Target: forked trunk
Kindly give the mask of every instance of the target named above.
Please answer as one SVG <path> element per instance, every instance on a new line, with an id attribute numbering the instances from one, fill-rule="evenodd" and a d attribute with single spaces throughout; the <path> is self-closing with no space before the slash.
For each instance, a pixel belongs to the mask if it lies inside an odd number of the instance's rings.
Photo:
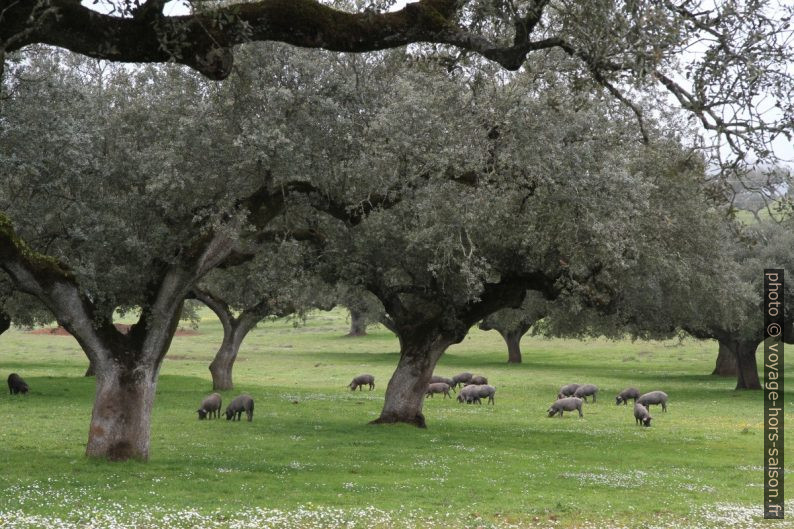
<path id="1" fill-rule="evenodd" d="M 738 342 L 735 347 L 737 362 L 737 382 L 736 389 L 762 389 L 758 375 L 756 357 L 757 342 Z"/>
<path id="2" fill-rule="evenodd" d="M 433 338 L 418 342 L 414 340 L 409 344 L 401 339 L 401 354 L 399 363 L 387 386 L 384 405 L 380 417 L 372 422 L 373 424 L 406 423 L 422 428 L 426 428 L 426 422 L 422 411 L 428 384 L 436 364 L 446 348 L 451 342 L 441 342 Z"/>
<path id="3" fill-rule="evenodd" d="M 131 459 L 147 460 L 149 455 L 150 433 L 150 418 L 156 390 L 157 367 L 141 365 L 130 368 L 113 361 L 109 361 L 97 369 L 95 399 L 86 451 L 87 456 L 117 461 Z"/>
<path id="4" fill-rule="evenodd" d="M 96 372 L 95 378 L 96 390 L 86 452 L 86 456 L 114 461 L 122 461 L 132 459 L 147 460 L 149 453 L 151 416 L 160 366 L 173 337 L 179 320 L 183 296 L 179 296 L 168 319 L 150 320 L 145 312 L 127 334 L 120 334 L 109 321 L 95 333 L 73 333 L 78 339 L 91 360 Z"/>
<path id="5" fill-rule="evenodd" d="M 197 289 L 193 289 L 192 294 L 210 308 L 217 316 L 223 327 L 223 336 L 222 343 L 209 367 L 212 378 L 214 390 L 228 390 L 233 388 L 232 370 L 241 345 L 245 337 L 263 317 L 271 313 L 269 304 L 263 301 L 252 307 L 243 311 L 238 318 L 234 317 L 228 304 L 220 298 L 208 292 Z"/>
<path id="6" fill-rule="evenodd" d="M 350 331 L 347 335 L 349 337 L 357 337 L 366 335 L 366 319 L 361 311 L 350 309 L 351 324 Z"/>
<path id="7" fill-rule="evenodd" d="M 736 355 L 727 344 L 719 341 L 719 351 L 714 370 L 711 374 L 719 376 L 737 376 L 738 374 Z"/>

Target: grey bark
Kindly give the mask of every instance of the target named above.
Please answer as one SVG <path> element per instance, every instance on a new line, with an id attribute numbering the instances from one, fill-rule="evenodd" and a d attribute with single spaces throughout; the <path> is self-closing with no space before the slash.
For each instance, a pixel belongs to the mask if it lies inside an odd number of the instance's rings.
<path id="1" fill-rule="evenodd" d="M 113 325 L 112 314 L 102 314 L 67 265 L 55 259 L 35 252 L 17 236 L 9 219 L 0 214 L 0 266 L 13 281 L 14 287 L 37 298 L 55 317 L 59 324 L 75 337 L 96 371 L 96 394 L 86 450 L 88 456 L 113 460 L 138 459 L 146 460 L 149 454 L 150 418 L 160 366 L 176 331 L 185 298 L 193 286 L 211 270 L 230 258 L 235 248 L 235 242 L 222 231 L 199 234 L 182 248 L 179 261 L 159 268 L 145 289 L 146 301 L 138 321 L 124 335 Z M 272 189 L 265 185 L 240 203 L 248 210 L 253 224 L 262 229 L 284 209 L 284 188 Z"/>
<path id="2" fill-rule="evenodd" d="M 191 294 L 210 308 L 217 316 L 221 322 L 224 331 L 222 343 L 209 367 L 213 383 L 213 390 L 228 390 L 233 388 L 233 367 L 243 340 L 256 325 L 260 321 L 271 312 L 269 305 L 264 301 L 249 309 L 244 310 L 238 317 L 234 316 L 228 304 L 218 297 L 204 290 L 194 289 Z"/>
<path id="3" fill-rule="evenodd" d="M 762 389 L 757 370 L 756 351 L 758 346 L 758 342 L 752 341 L 741 341 L 736 343 L 734 350 L 736 355 L 737 363 L 737 382 L 736 389 Z"/>
<path id="4" fill-rule="evenodd" d="M 132 459 L 147 460 L 149 455 L 151 411 L 153 407 L 159 370 L 177 327 L 183 296 L 173 296 L 172 301 L 175 305 L 160 318 L 142 315 L 141 320 L 125 335 L 117 331 L 112 323 L 99 329 L 97 336 L 100 347 L 90 349 L 84 341 L 84 336 L 64 325 L 78 340 L 88 354 L 96 373 L 96 390 L 86 451 L 86 456 L 118 461 Z"/>
<path id="5" fill-rule="evenodd" d="M 514 326 L 500 326 L 489 321 L 487 318 L 480 323 L 479 328 L 486 331 L 491 330 L 497 330 L 504 340 L 507 346 L 508 352 L 508 363 L 522 363 L 522 355 L 520 347 L 520 342 L 523 336 L 531 327 L 535 320 L 530 321 L 526 320 L 519 322 Z"/>
<path id="6" fill-rule="evenodd" d="M 388 314 L 383 320 L 400 339 L 400 361 L 387 387 L 384 405 L 379 418 L 371 422 L 377 424 L 403 422 L 426 428 L 426 422 L 422 411 L 426 389 L 438 360 L 449 345 L 458 343 L 464 339 L 472 325 L 500 309 L 508 307 L 514 308 L 520 305 L 528 289 L 538 290 L 548 299 L 552 299 L 558 295 L 555 285 L 556 279 L 539 272 L 533 272 L 518 278 L 503 278 L 502 282 L 486 286 L 477 302 L 469 303 L 462 307 L 455 307 L 450 301 L 445 307 L 441 296 L 430 297 L 425 293 L 412 295 L 422 301 L 418 304 L 424 310 L 418 311 L 415 305 L 406 305 L 400 291 L 393 293 L 376 282 L 369 284 L 368 289 L 380 299 Z"/>
<path id="7" fill-rule="evenodd" d="M 347 335 L 349 337 L 358 337 L 367 335 L 366 330 L 367 325 L 365 316 L 363 312 L 353 309 L 349 309 L 350 311 L 351 324 L 350 331 Z"/>
<path id="8" fill-rule="evenodd" d="M 437 362 L 448 346 L 456 341 L 436 335 L 413 336 L 411 340 L 400 338 L 401 349 L 399 362 L 387 386 L 384 404 L 379 418 L 371 422 L 375 424 L 396 423 L 408 423 L 422 428 L 426 427 L 425 417 L 422 412 L 426 391 L 432 374 Z"/>
<path id="9" fill-rule="evenodd" d="M 732 339 L 728 333 L 719 333 L 718 340 L 730 353 L 736 359 L 736 372 L 737 380 L 736 389 L 762 389 L 757 370 L 756 351 L 759 344 L 758 340 L 744 339 Z"/>
<path id="10" fill-rule="evenodd" d="M 761 340 L 750 338 L 735 338 L 730 331 L 712 328 L 704 330 L 684 328 L 688 332 L 697 338 L 706 339 L 713 338 L 719 341 L 721 352 L 724 348 L 736 361 L 737 390 L 742 389 L 762 389 L 757 370 L 756 351 Z M 786 323 L 784 335 L 786 340 L 791 340 L 790 336 L 794 335 L 791 331 L 790 323 Z"/>
<path id="11" fill-rule="evenodd" d="M 722 342 L 719 342 L 719 350 L 718 355 L 712 375 L 721 376 L 738 376 L 738 371 L 737 358 L 728 345 Z"/>
<path id="12" fill-rule="evenodd" d="M 232 371 L 242 343 L 244 339 L 250 331 L 256 324 L 258 320 L 249 322 L 245 322 L 235 319 L 230 328 L 228 334 L 224 328 L 224 337 L 222 343 L 209 367 L 212 378 L 214 390 L 227 390 L 233 388 L 233 382 Z"/>
<path id="13" fill-rule="evenodd" d="M 156 375 L 160 365 L 139 365 L 131 368 L 112 361 L 105 364 L 97 373 L 96 391 L 86 452 L 87 456 L 107 459 L 113 461 L 132 459 L 148 460 L 151 415 L 156 389 Z"/>
<path id="14" fill-rule="evenodd" d="M 517 364 L 522 363 L 522 355 L 520 347 L 520 342 L 523 336 L 528 330 L 531 325 L 527 325 L 520 328 L 506 332 L 499 332 L 507 344 L 508 352 L 508 363 L 512 363 Z"/>
<path id="15" fill-rule="evenodd" d="M 68 270 L 59 264 L 49 264 L 45 268 L 37 255 L 19 250 L 20 245 L 8 230 L 0 235 L 0 244 L 6 251 L 0 253 L 0 264 L 19 289 L 38 298 L 52 313 L 60 325 L 75 337 L 96 370 L 96 391 L 86 449 L 86 456 L 111 460 L 148 459 L 150 438 L 150 418 L 160 366 L 177 328 L 184 298 L 191 285 L 228 255 L 232 246 L 224 236 L 211 238 L 197 256 L 193 266 L 186 268 L 175 265 L 165 270 L 148 292 L 150 301 L 137 322 L 125 335 L 113 326 L 112 314 L 100 314 Z"/>

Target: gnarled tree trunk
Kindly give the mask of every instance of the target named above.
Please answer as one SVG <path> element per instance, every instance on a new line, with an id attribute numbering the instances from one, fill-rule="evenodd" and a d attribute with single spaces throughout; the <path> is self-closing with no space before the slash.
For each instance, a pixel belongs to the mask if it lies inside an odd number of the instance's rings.
<path id="1" fill-rule="evenodd" d="M 736 389 L 762 389 L 757 370 L 756 353 L 758 346 L 758 342 L 751 341 L 749 342 L 737 342 L 735 349 L 737 364 L 737 382 Z"/>
<path id="2" fill-rule="evenodd" d="M 233 379 L 232 375 L 233 367 L 239 348 L 239 343 L 235 346 L 224 336 L 223 342 L 209 366 L 209 370 L 211 374 L 213 390 L 226 390 L 233 389 Z"/>
<path id="3" fill-rule="evenodd" d="M 487 284 L 476 301 L 468 301 L 459 305 L 440 291 L 405 294 L 400 289 L 392 290 L 377 282 L 370 283 L 367 288 L 381 300 L 387 313 L 382 320 L 399 337 L 401 351 L 399 363 L 387 387 L 384 405 L 379 418 L 372 422 L 376 424 L 391 423 L 406 423 L 425 428 L 426 422 L 422 410 L 428 384 L 438 360 L 450 345 L 462 342 L 472 325 L 500 309 L 520 306 L 528 289 L 536 289 L 552 300 L 559 294 L 555 287 L 557 279 L 540 272 L 532 272 L 517 278 L 505 277 L 498 283 Z"/>
<path id="4" fill-rule="evenodd" d="M 520 342 L 525 331 L 516 330 L 514 331 L 500 333 L 507 344 L 508 352 L 508 363 L 512 363 L 517 364 L 522 363 L 522 356 L 520 346 Z"/>
<path id="5" fill-rule="evenodd" d="M 362 312 L 354 309 L 349 309 L 350 311 L 351 324 L 350 331 L 347 335 L 349 337 L 358 337 L 367 335 L 366 330 L 367 325 L 365 316 Z"/>
<path id="6" fill-rule="evenodd" d="M 736 361 L 736 368 L 737 384 L 735 389 L 762 389 L 757 370 L 756 351 L 760 342 L 754 340 L 740 339 L 730 339 L 728 334 L 720 335 L 719 341 L 722 347 L 726 347 Z"/>
<path id="7" fill-rule="evenodd" d="M 233 389 L 232 370 L 241 345 L 244 339 L 257 323 L 272 312 L 270 305 L 265 301 L 243 311 L 236 319 L 233 315 L 230 306 L 222 299 L 204 290 L 192 289 L 191 295 L 205 304 L 214 312 L 221 322 L 224 331 L 222 343 L 209 367 L 212 378 L 214 390 L 226 390 Z M 294 311 L 293 306 L 279 312 L 279 315 L 285 315 Z"/>
<path id="8" fill-rule="evenodd" d="M 479 328 L 484 331 L 497 330 L 505 341 L 508 351 L 508 363 L 513 363 L 517 364 L 522 363 L 522 356 L 520 348 L 520 342 L 523 336 L 530 328 L 535 321 L 534 318 L 521 320 L 506 324 L 493 316 L 480 321 Z"/>
<path id="9" fill-rule="evenodd" d="M 398 423 L 409 423 L 421 428 L 426 428 L 426 422 L 422 411 L 427 387 L 437 362 L 448 346 L 452 344 L 454 340 L 445 339 L 437 335 L 413 336 L 409 339 L 400 338 L 401 352 L 399 363 L 387 386 L 384 405 L 379 418 L 371 422 L 375 424 Z"/>
<path id="10" fill-rule="evenodd" d="M 230 323 L 228 333 L 224 325 L 224 334 L 223 341 L 221 345 L 209 367 L 212 378 L 214 390 L 224 390 L 233 389 L 233 385 L 232 370 L 241 345 L 245 337 L 257 322 L 254 321 L 249 325 L 244 321 L 240 319 L 233 319 Z"/>
<path id="11" fill-rule="evenodd" d="M 86 455 L 90 457 L 104 458 L 113 461 L 132 459 L 148 460 L 149 451 L 151 413 L 155 395 L 158 368 L 153 365 L 137 365 L 132 368 L 113 361 L 107 361 L 102 363 L 97 373 L 95 398 L 90 427 Z"/>
<path id="12" fill-rule="evenodd" d="M 736 355 L 727 344 L 719 341 L 719 351 L 714 370 L 711 374 L 719 376 L 738 376 L 738 369 Z"/>
<path id="13" fill-rule="evenodd" d="M 83 331 L 86 325 L 72 326 L 73 334 L 86 352 L 96 372 L 96 391 L 86 451 L 86 456 L 118 461 L 132 459 L 147 460 L 149 455 L 151 415 L 161 363 L 171 343 L 177 327 L 181 310 L 183 296 L 174 296 L 164 300 L 170 304 L 155 304 L 155 308 L 163 306 L 165 317 L 152 318 L 154 310 L 145 312 L 127 334 L 120 334 L 109 319 L 93 335 Z"/>
<path id="14" fill-rule="evenodd" d="M 199 280 L 229 257 L 235 246 L 234 239 L 229 237 L 225 230 L 200 232 L 195 240 L 186 241 L 179 252 L 179 261 L 171 264 L 152 256 L 161 265 L 154 268 L 143 292 L 144 296 L 138 321 L 123 335 L 113 324 L 111 307 L 100 306 L 83 288 L 69 266 L 51 257 L 33 251 L 15 232 L 9 219 L 0 213 L 0 266 L 12 280 L 16 288 L 37 298 L 52 312 L 59 324 L 73 335 L 94 365 L 96 373 L 96 399 L 93 410 L 86 455 L 110 460 L 147 459 L 149 454 L 150 422 L 160 365 L 170 345 L 177 327 L 186 295 Z M 252 214 L 267 210 L 267 215 L 255 216 L 254 224 L 263 228 L 283 207 L 283 187 L 273 191 L 264 186 L 243 203 Z"/>

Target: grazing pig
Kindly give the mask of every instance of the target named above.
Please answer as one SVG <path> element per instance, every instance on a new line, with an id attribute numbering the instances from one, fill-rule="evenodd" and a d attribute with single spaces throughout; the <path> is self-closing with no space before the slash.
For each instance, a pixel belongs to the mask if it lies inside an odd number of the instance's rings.
<path id="1" fill-rule="evenodd" d="M 661 404 L 663 411 L 667 412 L 666 411 L 666 407 L 668 398 L 667 394 L 661 391 L 653 391 L 642 395 L 634 402 L 641 404 L 647 408 L 652 404 Z"/>
<path id="2" fill-rule="evenodd" d="M 473 385 L 487 385 L 488 381 L 486 377 L 478 375 L 473 375 L 468 383 L 468 384 Z"/>
<path id="3" fill-rule="evenodd" d="M 557 395 L 557 399 L 561 399 L 565 397 L 569 397 L 573 396 L 575 392 L 580 386 L 579 384 L 568 384 L 561 387 Z"/>
<path id="4" fill-rule="evenodd" d="M 463 384 L 470 382 L 473 375 L 468 372 L 464 372 L 459 374 L 452 377 L 453 387 L 457 387 L 458 385 Z"/>
<path id="5" fill-rule="evenodd" d="M 16 373 L 11 373 L 8 378 L 7 381 L 10 393 L 11 394 L 16 394 L 20 393 L 25 394 L 29 392 L 29 387 L 27 383 Z"/>
<path id="6" fill-rule="evenodd" d="M 641 424 L 649 428 L 652 417 L 649 413 L 646 407 L 639 403 L 635 403 L 634 407 L 634 411 L 635 421 L 637 425 Z"/>
<path id="7" fill-rule="evenodd" d="M 488 397 L 488 402 L 495 405 L 495 399 L 494 401 L 495 391 L 495 387 L 488 385 L 479 385 L 475 387 L 477 388 L 478 399 Z"/>
<path id="8" fill-rule="evenodd" d="M 456 384 L 453 379 L 443 377 L 434 375 L 432 377 L 431 375 L 430 383 L 445 383 L 454 391 Z"/>
<path id="9" fill-rule="evenodd" d="M 466 385 L 461 390 L 457 397 L 458 402 L 462 403 L 464 402 L 468 404 L 475 403 L 481 403 L 480 400 L 478 386 L 472 385 Z"/>
<path id="10" fill-rule="evenodd" d="M 571 411 L 578 410 L 580 417 L 583 417 L 582 408 L 583 399 L 576 397 L 569 397 L 565 398 L 559 399 L 553 403 L 547 411 L 549 417 L 552 417 L 559 412 L 561 419 L 564 411 Z"/>
<path id="11" fill-rule="evenodd" d="M 234 416 L 239 422 L 241 419 L 242 411 L 246 411 L 247 419 L 250 423 L 253 417 L 254 405 L 253 399 L 248 395 L 241 395 L 236 397 L 226 409 L 225 413 L 227 420 L 234 420 Z"/>
<path id="12" fill-rule="evenodd" d="M 199 420 L 207 419 L 208 414 L 211 419 L 215 415 L 215 418 L 220 418 L 220 411 L 222 403 L 221 395 L 217 393 L 213 393 L 205 398 L 201 403 L 200 407 L 197 411 Z"/>
<path id="13" fill-rule="evenodd" d="M 452 398 L 450 394 L 450 386 L 446 383 L 442 382 L 438 382 L 429 384 L 426 392 L 426 396 L 433 397 L 435 393 L 443 393 L 445 397 Z"/>
<path id="14" fill-rule="evenodd" d="M 573 396 L 578 398 L 582 398 L 587 403 L 587 396 L 592 396 L 592 402 L 595 403 L 596 401 L 596 395 L 598 391 L 598 387 L 594 385 L 590 384 L 585 384 L 576 389 Z"/>
<path id="15" fill-rule="evenodd" d="M 375 386 L 375 380 L 373 375 L 367 374 L 363 374 L 354 378 L 349 385 L 352 392 L 357 388 L 361 391 L 364 385 L 369 385 L 370 392 Z"/>
<path id="16" fill-rule="evenodd" d="M 616 405 L 620 405 L 622 403 L 627 406 L 627 401 L 630 399 L 634 400 L 635 404 L 637 399 L 640 395 L 639 391 L 635 388 L 631 387 L 623 390 L 616 396 Z"/>

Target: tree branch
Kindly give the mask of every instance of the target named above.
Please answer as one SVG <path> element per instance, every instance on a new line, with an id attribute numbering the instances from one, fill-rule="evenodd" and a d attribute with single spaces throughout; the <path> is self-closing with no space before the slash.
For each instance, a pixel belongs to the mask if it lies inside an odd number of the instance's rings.
<path id="1" fill-rule="evenodd" d="M 16 288 L 37 298 L 55 317 L 59 324 L 75 337 L 91 360 L 97 363 L 100 359 L 94 355 L 107 344 L 128 339 L 114 327 L 111 317 L 97 313 L 96 308 L 80 289 L 75 277 L 66 265 L 54 258 L 35 252 L 16 233 L 8 217 L 0 213 L 0 267 L 6 272 Z"/>
<path id="2" fill-rule="evenodd" d="M 220 321 L 226 333 L 230 333 L 232 329 L 235 319 L 228 304 L 223 300 L 215 296 L 211 293 L 205 290 L 198 288 L 193 288 L 185 299 L 196 299 L 200 301 L 214 312 Z"/>
<path id="3" fill-rule="evenodd" d="M 338 10 L 314 0 L 263 0 L 258 2 L 233 4 L 200 13 L 181 16 L 163 16 L 160 0 L 151 0 L 136 10 L 131 17 L 120 17 L 99 13 L 74 0 L 49 0 L 54 16 L 39 18 L 31 25 L 31 14 L 40 6 L 38 1 L 0 0 L 3 22 L 0 28 L 0 41 L 5 42 L 15 38 L 9 52 L 31 43 L 44 43 L 66 48 L 91 57 L 122 62 L 160 62 L 175 61 L 194 68 L 213 79 L 222 79 L 229 75 L 233 60 L 231 48 L 235 45 L 251 41 L 279 41 L 299 46 L 349 52 L 362 52 L 396 47 L 414 42 L 443 42 L 441 36 L 449 30 L 458 3 L 453 0 L 424 0 L 409 4 L 399 11 L 379 14 L 370 12 L 350 13 Z"/>

